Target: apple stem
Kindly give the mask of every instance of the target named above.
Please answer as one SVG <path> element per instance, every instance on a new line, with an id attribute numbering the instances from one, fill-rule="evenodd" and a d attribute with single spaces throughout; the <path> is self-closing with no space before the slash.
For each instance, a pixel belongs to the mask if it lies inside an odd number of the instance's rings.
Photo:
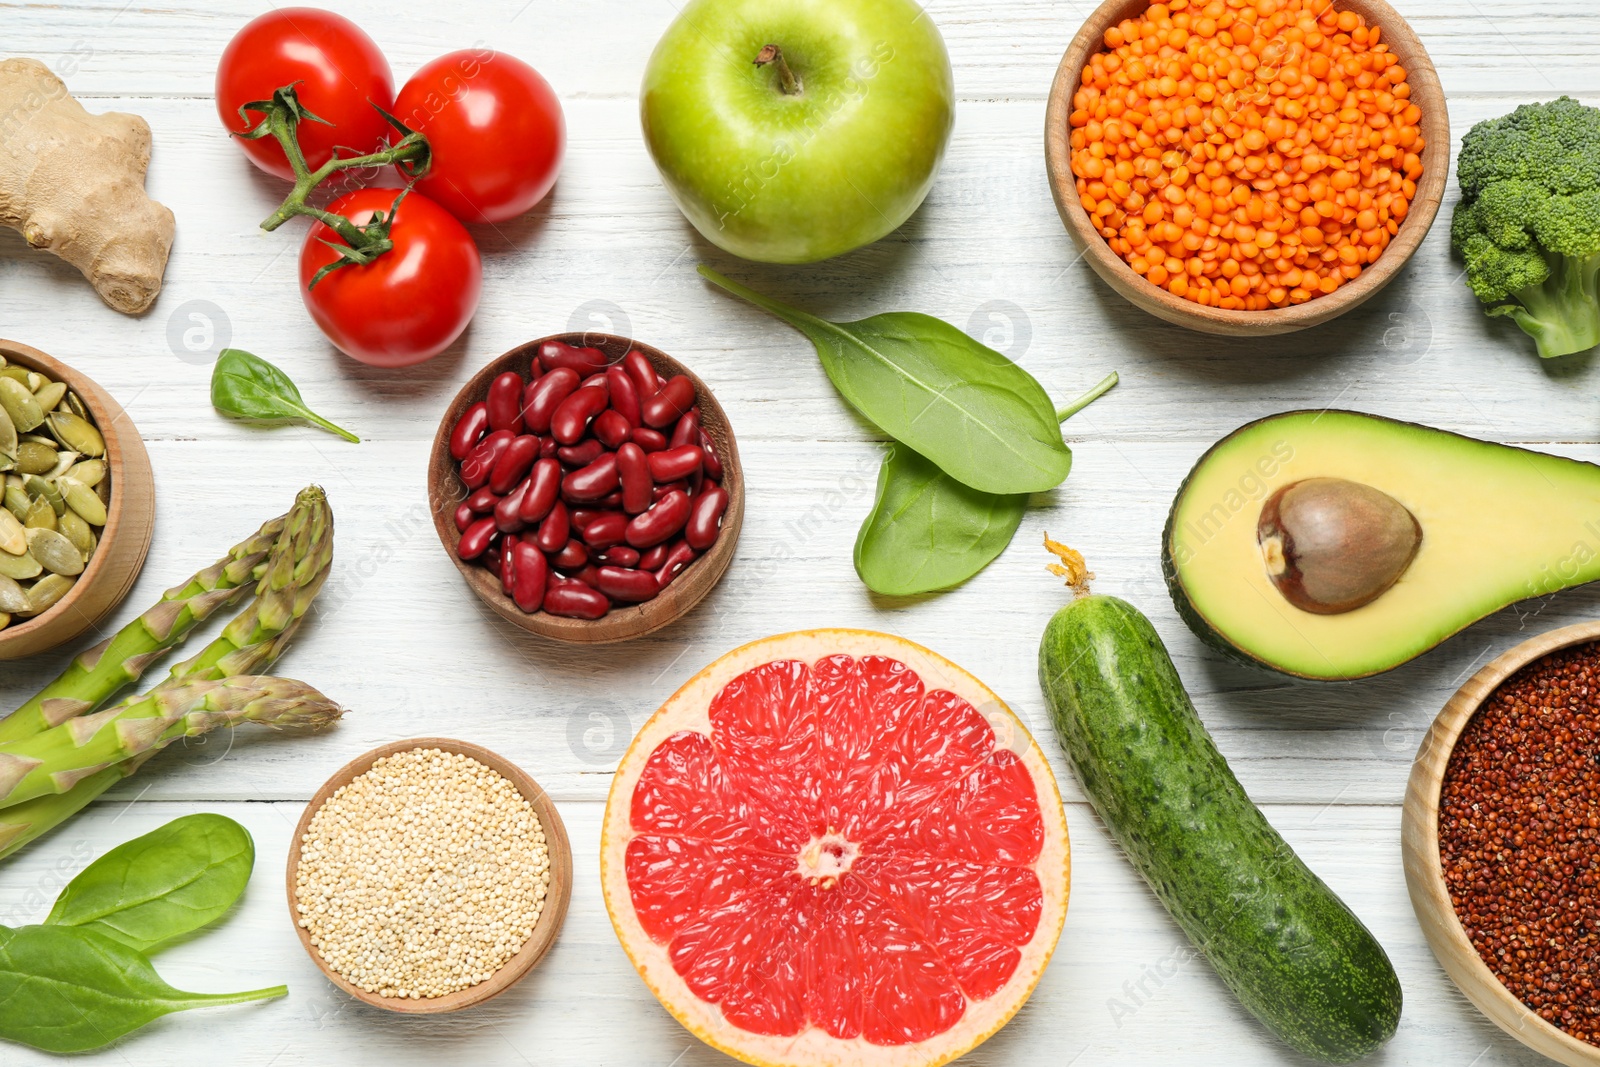
<path id="1" fill-rule="evenodd" d="M 753 63 L 759 68 L 775 62 L 783 94 L 788 95 L 795 95 L 801 92 L 801 83 L 788 65 L 779 46 L 770 43 L 762 48 Z"/>

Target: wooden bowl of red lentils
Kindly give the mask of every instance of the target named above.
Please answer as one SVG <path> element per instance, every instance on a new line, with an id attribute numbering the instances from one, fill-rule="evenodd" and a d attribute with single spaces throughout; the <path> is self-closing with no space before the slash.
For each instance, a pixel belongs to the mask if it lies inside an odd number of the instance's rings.
<path id="1" fill-rule="evenodd" d="M 1555 630 L 1514 647 L 1479 671 L 1448 702 L 1423 740 L 1411 772 L 1402 818 L 1402 848 L 1409 895 L 1427 940 L 1444 969 L 1469 1000 L 1503 1030 L 1544 1057 L 1575 1067 L 1600 1064 L 1600 802 L 1600 621 Z"/>
<path id="2" fill-rule="evenodd" d="M 1368 300 L 1399 273 L 1433 224 L 1447 182 L 1450 134 L 1444 93 L 1423 45 L 1399 14 L 1382 0 L 1113 0 L 1107 0 L 1086 21 L 1061 60 L 1049 98 L 1046 123 L 1046 159 L 1053 195 L 1064 224 L 1095 272 L 1118 293 L 1160 319 L 1203 332 L 1229 336 L 1279 335 L 1323 323 Z"/>
<path id="3" fill-rule="evenodd" d="M 406 1014 L 439 1014 L 475 1006 L 504 993 L 534 968 L 553 946 L 567 913 L 573 875 L 571 847 L 559 814 L 546 792 L 515 764 L 480 746 L 441 737 L 396 741 L 365 753 L 336 772 L 308 803 L 291 842 L 286 878 L 289 910 L 302 945 L 323 974 L 344 992 L 368 1005 Z"/>

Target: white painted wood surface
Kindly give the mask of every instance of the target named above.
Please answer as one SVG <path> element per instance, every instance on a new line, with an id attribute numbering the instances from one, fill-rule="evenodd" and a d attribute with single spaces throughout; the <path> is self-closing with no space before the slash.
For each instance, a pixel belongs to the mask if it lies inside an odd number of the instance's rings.
<path id="1" fill-rule="evenodd" d="M 699 1045 L 657 1006 L 616 945 L 598 895 L 597 833 L 609 776 L 633 727 L 699 666 L 742 641 L 797 627 L 841 625 L 887 629 L 927 644 L 975 671 L 1006 697 L 1055 754 L 1033 673 L 1037 634 L 1064 596 L 1036 546 L 1044 529 L 1085 549 L 1105 591 L 1129 597 L 1154 617 L 1222 750 L 1277 826 L 1377 933 L 1397 965 L 1408 998 L 1399 1036 L 1370 1063 L 1492 1067 L 1537 1061 L 1482 1019 L 1448 983 L 1417 931 L 1400 874 L 1398 802 L 1423 728 L 1469 671 L 1529 633 L 1595 615 L 1600 592 L 1577 591 L 1501 613 L 1392 675 L 1354 685 L 1304 685 L 1230 665 L 1202 648 L 1177 619 L 1160 583 L 1156 554 L 1163 515 L 1184 472 L 1215 438 L 1251 418 L 1294 407 L 1342 405 L 1600 460 L 1600 414 L 1592 356 L 1541 365 L 1520 332 L 1481 316 L 1447 251 L 1450 205 L 1404 277 L 1363 310 L 1310 333 L 1248 345 L 1186 334 L 1129 308 L 1078 263 L 1046 189 L 1040 133 L 1046 91 L 1060 53 L 1092 5 L 1085 0 L 933 0 L 929 8 L 950 43 L 962 104 L 944 173 L 921 213 L 881 244 L 815 268 L 766 268 L 732 261 L 694 236 L 660 186 L 639 138 L 634 92 L 644 60 L 675 6 L 654 0 L 337 3 L 384 47 L 400 79 L 432 56 L 483 40 L 534 63 L 562 93 L 572 140 L 555 197 L 525 220 L 477 232 L 487 260 L 484 302 L 466 338 L 437 361 L 406 373 L 368 369 L 335 354 L 302 312 L 293 274 L 298 234 L 255 230 L 282 188 L 254 172 L 220 132 L 209 93 L 216 59 L 229 35 L 264 4 L 183 0 L 155 7 L 83 1 L 0 5 L 5 52 L 75 64 L 68 85 L 94 108 L 138 111 L 156 131 L 150 190 L 178 212 L 179 236 L 160 303 L 137 321 L 106 310 L 74 271 L 0 232 L 0 333 L 79 365 L 125 403 L 149 444 L 159 487 L 157 542 L 118 624 L 316 480 L 328 488 L 340 525 L 335 577 L 282 669 L 320 685 L 355 710 L 334 733 L 304 741 L 241 733 L 171 752 L 62 831 L 0 868 L 0 923 L 37 921 L 64 877 L 110 846 L 189 810 L 218 810 L 242 820 L 258 838 L 257 877 L 237 914 L 159 961 L 176 985 L 217 990 L 289 982 L 286 1001 L 168 1018 L 90 1061 L 161 1066 L 222 1058 L 241 1067 L 358 1064 L 712 1065 L 731 1061 Z M 619 326 L 688 360 L 717 390 L 739 433 L 751 488 L 739 557 L 719 590 L 680 625 L 624 648 L 582 652 L 539 643 L 494 621 L 461 584 L 426 519 L 422 471 L 439 410 L 476 367 L 508 346 L 573 325 Z M 383 740 L 446 734 L 488 745 L 525 766 L 562 803 L 581 873 L 566 930 L 548 962 L 516 991 L 479 1010 L 444 1019 L 390 1017 L 349 1002 L 319 978 L 290 931 L 280 877 L 299 806 L 337 765 Z M 843 408 L 799 335 L 700 283 L 699 260 L 834 318 L 911 308 L 942 315 L 1012 353 L 1064 400 L 1116 368 L 1123 385 L 1068 425 L 1077 465 L 1065 488 L 1037 499 L 1010 551 L 976 580 L 945 596 L 890 601 L 868 595 L 850 569 L 850 545 L 868 505 L 879 449 L 873 431 Z M 1031 1003 L 1003 1033 L 963 1062 L 987 1065 L 1298 1063 L 1245 1016 L 1121 858 L 1057 758 L 1075 844 L 1074 891 L 1062 947 Z M 1402 4 L 1440 68 L 1456 129 L 1561 91 L 1600 104 L 1600 15 L 1589 2 Z M 173 341 L 208 304 L 232 342 L 289 368 L 315 409 L 364 436 L 360 447 L 308 430 L 251 431 L 217 417 L 206 402 L 207 365 Z M 0 703 L 16 704 L 63 665 L 64 655 L 0 666 Z M 7 1046 L 0 1063 L 33 1065 L 49 1058 Z"/>

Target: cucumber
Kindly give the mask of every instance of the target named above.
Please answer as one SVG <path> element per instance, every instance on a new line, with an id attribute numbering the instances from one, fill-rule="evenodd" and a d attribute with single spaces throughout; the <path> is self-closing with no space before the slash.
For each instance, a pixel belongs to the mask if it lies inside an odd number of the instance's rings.
<path id="1" fill-rule="evenodd" d="M 1044 633 L 1039 654 L 1040 682 L 1066 753 L 1094 808 L 1158 898 L 1244 1006 L 1287 1045 L 1328 1063 L 1350 1062 L 1383 1045 L 1396 1031 L 1403 1001 L 1399 981 L 1383 948 L 1349 908 L 1304 864 L 1250 800 L 1201 723 L 1158 635 L 1140 611 L 1118 598 L 1096 595 L 1082 598 L 1057 612 Z"/>

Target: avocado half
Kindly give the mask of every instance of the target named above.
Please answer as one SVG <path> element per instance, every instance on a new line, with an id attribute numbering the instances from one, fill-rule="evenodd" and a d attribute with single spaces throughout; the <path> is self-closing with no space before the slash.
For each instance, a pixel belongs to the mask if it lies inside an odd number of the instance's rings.
<path id="1" fill-rule="evenodd" d="M 1402 665 L 1479 619 L 1520 600 L 1600 579 L 1600 466 L 1353 411 L 1304 409 L 1253 421 L 1225 437 L 1202 456 L 1183 483 L 1171 508 L 1163 537 L 1163 571 L 1177 610 L 1198 636 L 1238 659 L 1297 677 L 1335 681 L 1370 676 Z M 1408 510 L 1422 533 L 1414 555 L 1392 584 L 1362 606 L 1325 615 L 1294 606 L 1274 581 L 1258 530 L 1264 505 L 1283 489 L 1310 479 L 1341 479 L 1378 489 Z"/>

